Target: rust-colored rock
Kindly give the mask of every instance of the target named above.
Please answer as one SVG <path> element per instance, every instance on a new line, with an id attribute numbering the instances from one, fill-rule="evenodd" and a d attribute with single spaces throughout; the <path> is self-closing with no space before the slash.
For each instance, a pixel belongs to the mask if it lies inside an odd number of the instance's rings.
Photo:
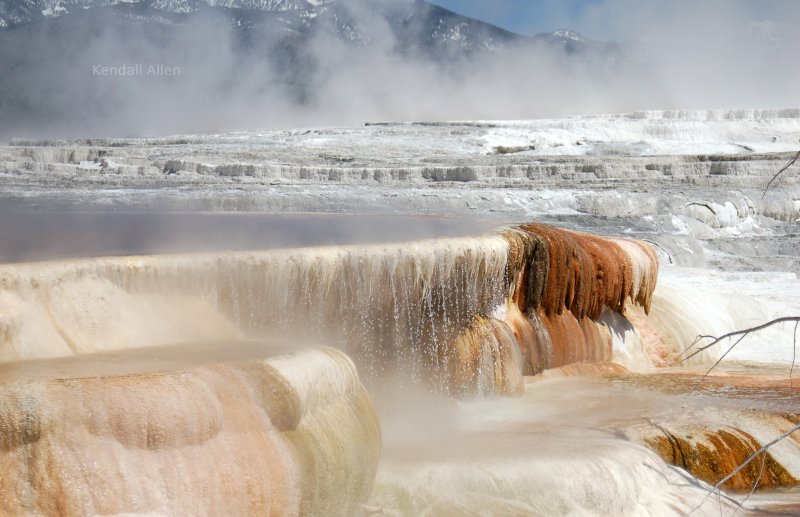
<path id="1" fill-rule="evenodd" d="M 463 397 L 480 394 L 519 395 L 523 390 L 523 367 L 519 344 L 513 330 L 506 323 L 493 318 L 486 318 L 478 316 L 468 328 L 453 342 L 443 349 L 441 360 L 446 366 L 448 385 L 452 394 Z"/>
<path id="2" fill-rule="evenodd" d="M 626 300 L 630 299 L 648 310 L 657 279 L 658 263 L 655 253 L 649 245 L 636 241 L 606 238 L 537 224 L 521 225 L 515 233 L 507 232 L 506 237 L 514 242 L 509 267 L 523 274 L 518 286 L 527 294 L 520 299 L 525 310 L 542 309 L 547 315 L 558 314 L 568 309 L 578 319 L 586 317 L 597 319 L 605 307 L 618 313 L 623 310 Z M 526 261 L 516 256 L 521 252 L 528 253 Z"/>
<path id="3" fill-rule="evenodd" d="M 649 311 L 658 271 L 658 258 L 648 244 L 630 240 L 605 238 L 538 224 L 525 224 L 506 231 L 503 235 L 509 242 L 508 274 L 511 293 L 505 321 L 513 330 L 523 357 L 525 374 L 536 374 L 546 369 L 584 361 L 609 361 L 612 357 L 612 339 L 606 327 L 595 322 L 606 309 L 622 314 L 626 306 L 640 306 L 643 312 Z"/>
<path id="4" fill-rule="evenodd" d="M 550 337 L 553 354 L 549 367 L 558 367 L 578 362 L 591 361 L 607 361 L 611 359 L 612 346 L 611 337 L 607 330 L 588 318 L 577 319 L 571 312 L 567 311 L 562 313 L 550 315 L 542 314 L 541 319 Z"/>
<path id="5" fill-rule="evenodd" d="M 702 432 L 702 436 L 689 438 L 678 436 L 660 427 L 663 434 L 647 438 L 646 443 L 668 463 L 682 467 L 696 477 L 713 485 L 717 483 L 733 472 L 753 454 L 762 447 L 751 435 L 741 430 L 733 428 Z M 722 485 L 722 489 L 736 491 L 750 491 L 757 483 L 759 488 L 771 488 L 797 486 L 798 481 L 788 473 L 784 467 L 768 452 L 750 463 Z"/>

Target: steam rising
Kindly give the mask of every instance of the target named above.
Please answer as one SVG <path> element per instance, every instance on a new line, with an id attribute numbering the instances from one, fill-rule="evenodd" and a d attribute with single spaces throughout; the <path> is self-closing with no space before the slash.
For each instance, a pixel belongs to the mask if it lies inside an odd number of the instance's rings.
<path id="1" fill-rule="evenodd" d="M 694 337 L 719 324 L 730 329 L 754 314 L 753 304 L 738 293 L 734 300 L 703 295 L 690 281 L 681 289 L 655 290 L 659 263 L 654 250 L 644 242 L 602 237 L 535 224 L 506 227 L 500 234 L 413 242 L 201 254 L 114 257 L 0 265 L 0 454 L 0 512 L 7 514 L 124 514 L 411 515 L 685 514 L 704 500 L 708 487 L 694 477 L 713 482 L 778 433 L 793 425 L 788 414 L 759 413 L 762 401 L 727 400 L 709 412 L 709 401 L 686 374 L 634 375 L 625 369 L 669 365 Z M 788 441 L 774 450 L 765 484 L 794 487 L 798 478 L 796 443 Z M 702 462 L 684 465 L 692 475 L 664 463 L 675 462 L 670 435 Z M 382 437 L 375 408 L 360 377 L 377 397 L 386 432 Z M 353 355 L 326 348 L 302 350 L 309 340 L 330 343 Z M 755 465 L 736 485 L 749 488 L 759 471 Z M 717 504 L 702 508 L 697 515 L 717 514 Z M 481 398 L 473 395 L 517 395 L 517 399 Z M 252 338 L 279 334 L 280 341 Z"/>
<path id="2" fill-rule="evenodd" d="M 607 0 L 584 12 L 579 24 L 586 29 L 601 23 L 596 32 L 621 42 L 619 47 L 596 45 L 574 55 L 547 43 L 527 43 L 489 51 L 436 55 L 397 40 L 375 2 L 346 0 L 349 14 L 360 31 L 356 41 L 345 41 L 321 20 L 309 34 L 287 36 L 275 28 L 250 33 L 234 30 L 238 22 L 234 14 L 202 11 L 187 17 L 164 13 L 161 23 L 141 22 L 141 13 L 132 7 L 124 16 L 97 9 L 0 32 L 0 61 L 15 71 L 0 78 L 0 138 L 57 136 L 144 135 L 221 130 L 362 123 L 373 120 L 516 119 L 655 108 L 715 108 L 782 107 L 798 105 L 796 54 L 800 33 L 773 21 L 757 21 L 742 3 L 710 1 L 674 4 Z M 178 67 L 179 76 L 97 76 L 93 66 L 120 66 L 137 64 Z M 785 3 L 778 14 L 783 19 L 798 19 L 800 4 Z"/>

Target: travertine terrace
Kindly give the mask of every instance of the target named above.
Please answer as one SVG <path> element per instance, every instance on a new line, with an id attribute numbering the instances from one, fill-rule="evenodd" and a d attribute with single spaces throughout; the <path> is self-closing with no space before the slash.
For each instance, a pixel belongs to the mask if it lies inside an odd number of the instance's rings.
<path id="1" fill-rule="evenodd" d="M 31 515 L 256 513 L 276 515 L 462 515 L 480 509 L 499 515 L 604 514 L 716 514 L 736 508 L 731 498 L 759 483 L 751 508 L 790 503 L 800 478 L 800 445 L 790 436 L 723 486 L 730 494 L 701 506 L 713 485 L 750 454 L 798 423 L 797 387 L 789 379 L 793 327 L 776 327 L 742 342 L 708 378 L 704 373 L 728 351 L 721 346 L 683 361 L 697 335 L 718 335 L 787 314 L 800 314 L 799 178 L 791 169 L 764 194 L 767 181 L 797 151 L 798 110 L 743 111 L 653 112 L 540 121 L 391 124 L 145 139 L 88 139 L 77 141 L 13 141 L 0 150 L 0 227 L 8 245 L 24 248 L 31 234 L 54 241 L 49 246 L 0 250 L 0 512 Z M 75 224 L 98 227 L 97 242 L 75 240 Z M 285 231 L 242 238 L 269 224 Z M 130 242 L 110 237 L 123 227 Z"/>

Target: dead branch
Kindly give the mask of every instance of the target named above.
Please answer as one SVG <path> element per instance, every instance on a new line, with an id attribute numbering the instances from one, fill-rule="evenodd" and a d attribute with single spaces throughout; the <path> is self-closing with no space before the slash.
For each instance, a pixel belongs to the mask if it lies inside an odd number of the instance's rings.
<path id="1" fill-rule="evenodd" d="M 797 334 L 798 326 L 800 326 L 800 321 L 797 321 L 793 333 L 793 355 L 792 364 L 790 369 L 790 373 L 789 377 L 790 381 L 790 386 L 793 386 L 793 372 L 795 365 L 796 361 L 797 349 Z"/>
<path id="2" fill-rule="evenodd" d="M 779 437 L 768 443 L 755 452 L 732 472 L 715 484 L 700 504 L 686 515 L 690 515 L 701 508 L 714 493 L 721 493 L 721 486 L 723 485 L 760 455 L 765 453 L 774 445 L 787 438 L 794 433 L 800 430 L 800 424 L 797 424 Z"/>
<path id="3" fill-rule="evenodd" d="M 720 357 L 706 372 L 698 382 L 698 385 L 704 381 L 708 376 L 728 355 L 742 340 L 750 334 L 781 323 L 790 322 L 795 322 L 794 339 L 794 348 L 795 352 L 792 363 L 789 376 L 791 386 L 796 353 L 797 328 L 800 323 L 800 316 L 778 318 L 754 327 L 733 332 L 718 337 L 706 335 L 698 336 L 692 344 L 677 357 L 682 363 L 718 344 L 729 339 L 738 338 Z M 699 344 L 704 339 L 711 339 L 710 343 L 695 349 L 692 353 L 685 357 L 682 357 Z"/>
<path id="4" fill-rule="evenodd" d="M 718 337 L 707 335 L 698 336 L 694 342 L 678 357 L 681 362 L 686 361 L 699 354 L 728 339 L 736 337 L 743 338 L 750 334 L 781 323 L 790 322 L 800 323 L 800 316 L 785 317 L 778 318 L 757 326 L 732 332 Z M 704 339 L 711 339 L 711 342 L 696 349 L 689 355 L 684 358 L 680 358 L 700 343 Z M 740 338 L 735 344 L 741 341 Z"/>
<path id="5" fill-rule="evenodd" d="M 747 502 L 753 495 L 761 483 L 764 473 L 766 469 L 767 457 L 767 452 L 765 451 L 761 457 L 761 468 L 758 476 L 750 491 L 746 497 L 741 502 L 737 502 L 737 508 L 734 512 L 733 517 L 735 517 L 740 510 L 744 509 L 744 506 Z"/>
<path id="6" fill-rule="evenodd" d="M 800 159 L 800 150 L 781 170 L 780 170 L 773 176 L 766 186 L 764 191 L 762 195 L 763 200 L 766 194 L 773 182 L 777 180 L 779 176 L 780 176 Z"/>

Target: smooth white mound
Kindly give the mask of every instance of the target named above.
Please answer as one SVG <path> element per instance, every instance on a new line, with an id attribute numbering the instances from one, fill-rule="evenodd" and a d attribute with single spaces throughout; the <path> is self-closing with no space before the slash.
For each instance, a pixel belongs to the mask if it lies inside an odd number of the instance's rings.
<path id="1" fill-rule="evenodd" d="M 262 361 L 219 364 L 175 372 L 44 380 L 17 380 L 0 388 L 0 512 L 4 515 L 103 515 L 126 514 L 199 515 L 350 515 L 370 493 L 380 453 L 380 432 L 377 415 L 350 359 L 334 349 L 319 349 Z"/>

